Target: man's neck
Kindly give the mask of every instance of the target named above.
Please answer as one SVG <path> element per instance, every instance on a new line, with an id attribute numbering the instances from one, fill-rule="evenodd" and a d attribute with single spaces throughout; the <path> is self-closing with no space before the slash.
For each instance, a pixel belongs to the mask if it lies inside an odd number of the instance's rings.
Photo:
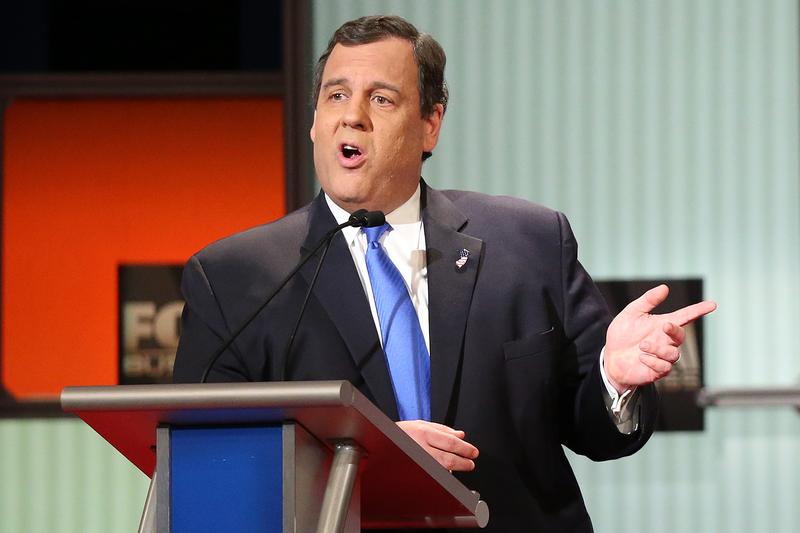
<path id="1" fill-rule="evenodd" d="M 398 207 L 389 213 L 385 213 L 387 222 L 392 225 L 412 223 L 421 221 L 420 208 L 421 185 L 417 185 L 416 189 L 408 199 Z M 338 224 L 346 222 L 351 214 L 337 204 L 325 193 L 325 199 L 330 210 Z"/>

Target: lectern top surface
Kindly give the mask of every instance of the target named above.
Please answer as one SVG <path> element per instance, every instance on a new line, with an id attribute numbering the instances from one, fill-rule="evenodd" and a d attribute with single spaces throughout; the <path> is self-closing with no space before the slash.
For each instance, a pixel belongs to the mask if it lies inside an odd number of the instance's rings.
<path id="1" fill-rule="evenodd" d="M 483 516 L 482 521 L 488 520 L 488 508 L 478 497 L 440 465 L 350 383 L 343 381 L 310 382 L 138 385 L 106 387 L 67 387 L 61 394 L 62 408 L 79 416 L 149 477 L 155 470 L 156 428 L 163 425 L 178 426 L 224 426 L 278 424 L 289 421 L 298 423 L 319 440 L 332 448 L 335 441 L 354 440 L 366 453 L 362 468 L 362 524 L 397 526 L 401 523 L 413 526 L 421 504 L 437 512 L 453 511 L 453 516 Z M 383 491 L 369 489 L 381 486 L 392 486 L 390 499 Z M 403 513 L 408 514 L 408 521 L 403 523 Z"/>

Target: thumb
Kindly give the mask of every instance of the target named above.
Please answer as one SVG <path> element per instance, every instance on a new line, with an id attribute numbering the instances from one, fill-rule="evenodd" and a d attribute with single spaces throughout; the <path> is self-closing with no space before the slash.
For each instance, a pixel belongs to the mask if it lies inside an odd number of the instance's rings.
<path id="1" fill-rule="evenodd" d="M 643 295 L 629 303 L 626 307 L 625 311 L 633 312 L 639 314 L 649 313 L 665 300 L 669 293 L 669 289 L 667 285 L 663 284 L 646 291 Z"/>

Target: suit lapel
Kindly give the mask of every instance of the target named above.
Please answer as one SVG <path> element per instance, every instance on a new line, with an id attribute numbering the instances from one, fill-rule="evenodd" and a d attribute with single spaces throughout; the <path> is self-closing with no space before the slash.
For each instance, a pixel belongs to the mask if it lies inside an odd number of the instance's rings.
<path id="1" fill-rule="evenodd" d="M 429 300 L 429 315 L 431 358 L 431 413 L 433 422 L 445 422 L 463 352 L 464 333 L 483 248 L 483 241 L 460 232 L 467 222 L 466 218 L 446 196 L 440 192 L 429 188 L 423 182 L 422 193 L 422 211 L 427 251 L 427 269 Z M 462 248 L 470 252 L 469 258 L 462 268 L 457 268 L 456 261 Z"/>
<path id="2" fill-rule="evenodd" d="M 334 239 L 319 275 L 313 292 L 340 334 L 380 409 L 392 419 L 398 419 L 397 407 L 388 370 L 366 296 L 345 240 L 340 232 Z M 303 254 L 307 253 L 332 228 L 336 226 L 336 222 L 321 192 L 312 205 L 309 222 L 309 231 L 303 246 Z M 301 271 L 301 275 L 310 283 L 318 260 L 312 259 Z"/>

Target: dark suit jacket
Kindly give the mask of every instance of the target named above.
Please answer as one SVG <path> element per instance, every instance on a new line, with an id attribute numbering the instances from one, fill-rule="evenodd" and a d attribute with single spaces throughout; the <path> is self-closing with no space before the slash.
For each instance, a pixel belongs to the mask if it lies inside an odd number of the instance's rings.
<path id="1" fill-rule="evenodd" d="M 421 206 L 426 241 L 429 294 L 432 420 L 463 430 L 480 451 L 475 471 L 456 475 L 490 505 L 489 532 L 539 531 L 584 532 L 593 529 L 562 444 L 597 461 L 621 457 L 637 451 L 652 434 L 656 403 L 652 386 L 640 390 L 641 420 L 633 435 L 621 435 L 611 421 L 605 407 L 598 361 L 609 319 L 604 300 L 577 259 L 577 244 L 563 214 L 520 200 L 468 192 L 432 190 L 423 183 Z M 182 281 L 186 304 L 174 374 L 176 382 L 197 382 L 210 355 L 257 307 L 306 252 L 336 222 L 321 195 L 309 205 L 277 221 L 216 242 L 189 259 Z M 397 419 L 397 409 L 385 360 L 363 288 L 344 239 L 339 234 L 332 245 L 294 343 L 289 368 L 289 380 L 347 379 L 391 417 Z M 278 295 L 215 364 L 209 381 L 269 381 L 277 375 L 288 337 L 314 269 L 313 259 Z M 459 250 L 466 248 L 472 253 L 464 268 L 456 269 Z"/>

